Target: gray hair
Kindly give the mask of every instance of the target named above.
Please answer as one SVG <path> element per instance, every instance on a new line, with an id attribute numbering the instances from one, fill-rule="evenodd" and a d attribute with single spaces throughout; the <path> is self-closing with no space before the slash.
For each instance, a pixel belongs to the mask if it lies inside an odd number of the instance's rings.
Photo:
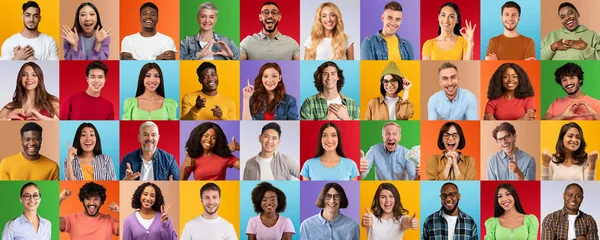
<path id="1" fill-rule="evenodd" d="M 395 126 L 399 128 L 401 131 L 401 127 L 398 123 L 394 122 L 387 122 L 382 128 L 382 135 L 384 135 L 385 128 L 388 126 Z"/>
<path id="2" fill-rule="evenodd" d="M 197 12 L 197 16 L 199 16 L 202 9 L 214 10 L 216 14 L 217 17 L 218 15 L 218 10 L 216 6 L 211 2 L 203 2 L 199 7 Z"/>
<path id="3" fill-rule="evenodd" d="M 144 128 L 149 127 L 156 127 L 157 129 L 157 134 L 158 132 L 158 127 L 154 122 L 150 121 L 148 121 L 144 122 L 144 123 L 140 125 L 140 129 L 139 131 L 140 135 L 142 133 Z"/>

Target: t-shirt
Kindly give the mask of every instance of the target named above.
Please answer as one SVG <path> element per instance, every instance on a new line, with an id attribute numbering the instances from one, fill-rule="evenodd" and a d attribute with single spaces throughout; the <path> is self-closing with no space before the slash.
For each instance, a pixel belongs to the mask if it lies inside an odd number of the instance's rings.
<path id="1" fill-rule="evenodd" d="M 422 55 L 429 55 L 431 58 L 431 60 L 463 60 L 463 53 L 467 52 L 468 43 L 462 36 L 458 36 L 457 40 L 452 48 L 447 50 L 443 50 L 438 47 L 436 43 L 436 39 L 431 39 L 426 41 L 423 46 Z"/>
<path id="2" fill-rule="evenodd" d="M 568 239 L 575 239 L 577 238 L 576 234 L 575 223 L 577 216 L 578 218 L 579 213 L 579 211 L 577 215 L 568 215 L 568 224 L 569 222 L 568 229 Z"/>
<path id="3" fill-rule="evenodd" d="M 106 240 L 112 239 L 112 235 L 117 233 L 119 229 L 119 221 L 111 216 L 106 214 L 100 213 L 95 217 L 90 217 L 81 212 L 70 214 L 63 216 L 65 223 L 65 232 L 69 233 L 71 239 L 76 240 L 83 239 Z"/>
<path id="4" fill-rule="evenodd" d="M 526 113 L 527 109 L 535 109 L 535 106 L 533 97 L 524 98 L 520 98 L 506 99 L 502 97 L 488 101 L 485 112 L 493 114 L 496 120 L 516 120 L 521 117 Z"/>
<path id="5" fill-rule="evenodd" d="M 399 239 L 403 239 L 403 235 L 406 229 L 401 228 L 401 224 L 404 219 L 410 217 L 407 215 L 402 215 L 398 221 L 391 219 L 385 220 L 381 219 L 377 219 L 373 214 L 371 214 L 372 222 L 373 223 L 371 227 L 368 231 L 368 240 L 386 240 Z"/>
<path id="6" fill-rule="evenodd" d="M 21 152 L 5 158 L 0 163 L 0 180 L 59 180 L 59 167 L 57 163 L 40 154 L 39 160 L 29 160 L 24 157 Z"/>
<path id="7" fill-rule="evenodd" d="M 32 47 L 34 51 L 33 57 L 39 60 L 59 60 L 58 55 L 58 48 L 55 39 L 48 35 L 41 33 L 38 37 L 29 39 L 24 37 L 19 33 L 16 33 L 4 41 L 2 48 L 2 54 L 0 58 L 2 60 L 10 60 L 14 57 L 13 48 L 17 46 L 24 47 L 28 45 Z"/>
<path id="8" fill-rule="evenodd" d="M 321 162 L 319 157 L 305 161 L 301 171 L 301 175 L 312 180 L 349 180 L 358 176 L 358 169 L 355 162 L 350 159 L 342 157 L 341 156 L 340 161 L 335 167 L 331 168 L 325 167 Z"/>
<path id="9" fill-rule="evenodd" d="M 136 211 L 135 214 L 135 216 L 138 221 L 142 226 L 143 227 L 147 230 L 149 229 L 156 216 L 155 214 L 151 219 L 144 219 L 139 213 L 139 211 Z"/>
<path id="10" fill-rule="evenodd" d="M 212 109 L 217 105 L 219 106 L 222 112 L 222 120 L 239 120 L 237 113 L 239 113 L 239 108 L 237 108 L 234 101 L 226 96 L 222 94 L 218 94 L 214 96 L 208 96 L 201 92 L 200 90 L 194 92 L 183 95 L 185 96 L 182 99 L 181 116 L 181 120 L 219 120 L 213 116 L 213 112 Z M 205 107 L 199 110 L 195 107 L 196 99 L 199 96 L 206 99 Z"/>
<path id="11" fill-rule="evenodd" d="M 81 165 L 82 173 L 85 181 L 86 180 L 94 180 L 94 169 L 93 165 L 86 165 L 80 164 Z"/>
<path id="12" fill-rule="evenodd" d="M 578 102 L 583 101 L 589 104 L 596 112 L 600 112 L 600 101 L 597 100 L 585 94 L 583 98 L 577 99 L 573 99 L 566 97 L 562 98 L 558 98 L 552 103 L 548 109 L 547 113 L 549 113 L 555 116 L 559 115 L 564 112 L 567 107 L 574 102 Z M 581 105 L 575 107 L 574 114 L 583 114 L 588 112 L 585 106 Z M 575 117 L 568 119 L 563 120 L 591 120 L 594 118 L 591 116 L 584 116 L 580 117 Z"/>
<path id="13" fill-rule="evenodd" d="M 382 35 L 381 34 L 382 37 L 386 42 L 388 54 L 388 59 L 389 61 L 393 61 L 402 60 L 402 59 L 399 47 L 399 41 L 397 36 L 395 35 L 391 37 L 386 37 Z"/>
<path id="14" fill-rule="evenodd" d="M 240 161 L 236 156 L 232 155 L 226 159 L 215 154 L 208 156 L 203 156 L 196 158 L 195 162 L 196 166 L 194 170 L 194 180 L 225 180 L 226 176 L 226 172 L 227 168 L 232 168 L 237 161 Z"/>
<path id="15" fill-rule="evenodd" d="M 386 103 L 388 108 L 389 120 L 396 120 L 396 104 L 399 100 L 399 97 L 393 98 L 387 97 L 386 95 L 385 100 Z"/>
<path id="16" fill-rule="evenodd" d="M 60 120 L 115 120 L 114 115 L 114 108 L 111 102 L 102 96 L 96 97 L 90 96 L 84 91 L 71 95 L 69 95 L 60 107 Z"/>
<path id="17" fill-rule="evenodd" d="M 333 60 L 334 58 L 334 52 L 332 46 L 332 38 L 323 38 L 319 43 L 318 47 L 317 45 L 315 60 Z M 312 42 L 311 37 L 308 37 L 304 43 L 304 47 L 308 49 L 312 47 Z M 346 40 L 345 49 L 347 49 L 355 42 L 348 36 L 346 36 Z M 344 54 L 341 58 L 342 60 L 346 60 L 347 59 L 346 52 L 344 50 Z"/>
<path id="18" fill-rule="evenodd" d="M 207 239 L 230 240 L 238 240 L 237 234 L 232 224 L 223 218 L 219 217 L 215 219 L 206 219 L 201 216 L 199 216 L 191 220 L 186 223 L 182 231 L 181 240 L 202 240 Z"/>
<path id="19" fill-rule="evenodd" d="M 534 41 L 530 38 L 520 35 L 516 37 L 508 37 L 503 34 L 497 36 L 490 39 L 488 45 L 486 56 L 492 54 L 490 53 L 495 53 L 499 60 L 523 60 L 527 58 L 536 58 L 535 45 Z"/>
<path id="20" fill-rule="evenodd" d="M 451 216 L 444 213 L 443 214 L 442 216 L 446 219 L 448 226 L 448 238 L 446 239 L 454 239 L 454 234 L 456 226 L 456 224 L 458 216 Z"/>
<path id="21" fill-rule="evenodd" d="M 149 161 L 142 159 L 141 175 L 140 180 L 154 180 L 153 165 L 152 160 Z"/>
<path id="22" fill-rule="evenodd" d="M 139 32 L 134 34 L 127 36 L 122 40 L 122 45 L 121 52 L 126 52 L 131 54 L 134 59 L 141 60 L 155 60 L 157 56 L 167 51 L 172 51 L 177 52 L 177 49 L 172 38 L 166 35 L 156 32 L 155 36 L 149 37 L 143 37 Z"/>
<path id="23" fill-rule="evenodd" d="M 273 158 L 274 157 L 267 158 L 263 158 L 259 156 L 257 157 L 257 161 L 260 167 L 261 179 L 259 179 L 264 181 L 267 180 L 275 180 L 271 169 L 271 162 Z"/>
<path id="24" fill-rule="evenodd" d="M 201 60 L 214 60 L 214 56 L 213 54 L 209 54 L 205 56 L 200 59 Z M 203 50 L 204 48 L 208 43 L 209 42 L 207 42 L 200 42 L 200 45 Z M 198 54 L 202 51 L 200 51 L 196 54 Z M 213 49 L 209 50 L 209 51 L 213 51 L 211 50 Z M 200 56 L 198 55 L 197 55 L 195 56 Z M 214 44 L 216 44 L 215 42 Z"/>
<path id="25" fill-rule="evenodd" d="M 256 216 L 249 219 L 246 231 L 246 234 L 255 234 L 257 240 L 264 240 L 281 239 L 284 233 L 288 232 L 295 233 L 295 230 L 292 222 L 289 218 L 281 216 L 280 215 L 275 225 L 271 227 L 267 227 L 261 222 L 260 216 Z"/>

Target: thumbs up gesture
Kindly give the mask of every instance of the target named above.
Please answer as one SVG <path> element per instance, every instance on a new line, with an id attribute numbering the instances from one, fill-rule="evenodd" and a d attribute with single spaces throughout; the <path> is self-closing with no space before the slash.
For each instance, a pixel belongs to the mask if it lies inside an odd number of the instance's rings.
<path id="1" fill-rule="evenodd" d="M 520 170 L 517 164 L 516 156 L 513 155 L 512 158 L 509 159 L 509 162 L 508 167 L 510 172 L 516 173 L 520 172 Z"/>
<path id="2" fill-rule="evenodd" d="M 126 173 L 126 175 L 124 179 L 122 180 L 133 180 L 139 177 L 142 174 L 139 172 L 133 173 L 130 163 L 126 163 L 127 168 Z"/>
<path id="3" fill-rule="evenodd" d="M 366 211 L 362 218 L 361 225 L 365 228 L 369 229 L 372 225 L 372 215 L 369 209 L 367 208 L 366 207 Z"/>
<path id="4" fill-rule="evenodd" d="M 413 230 L 417 230 L 419 227 L 419 219 L 417 219 L 417 212 L 415 212 L 411 218 L 409 220 L 410 226 Z"/>
<path id="5" fill-rule="evenodd" d="M 235 137 L 232 137 L 232 141 L 228 145 L 231 152 L 238 151 L 240 150 L 240 145 L 235 139 Z"/>
<path id="6" fill-rule="evenodd" d="M 368 171 L 368 168 L 369 162 L 365 157 L 364 151 L 361 150 L 360 167 L 360 173 L 363 173 Z"/>

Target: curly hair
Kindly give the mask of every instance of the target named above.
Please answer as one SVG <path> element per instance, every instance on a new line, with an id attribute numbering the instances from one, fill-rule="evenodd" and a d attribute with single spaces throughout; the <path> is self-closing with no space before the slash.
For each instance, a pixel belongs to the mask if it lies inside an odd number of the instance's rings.
<path id="1" fill-rule="evenodd" d="M 99 132 L 93 124 L 88 122 L 83 122 L 85 123 L 80 124 L 76 131 L 72 144 L 73 144 L 73 147 L 77 149 L 77 155 L 80 156 L 84 153 L 83 149 L 81 145 L 81 137 L 83 129 L 87 127 L 92 128 L 95 134 L 96 140 L 95 146 L 94 147 L 92 151 L 94 155 L 94 156 L 101 155 L 102 153 L 101 140 Z"/>
<path id="2" fill-rule="evenodd" d="M 570 76 L 571 77 L 576 76 L 579 80 L 580 86 L 583 86 L 584 74 L 582 67 L 575 63 L 570 62 L 568 63 L 567 63 L 555 70 L 555 82 L 560 85 L 562 86 L 562 78 Z"/>
<path id="3" fill-rule="evenodd" d="M 157 94 L 163 97 L 164 99 L 165 95 L 164 84 L 164 80 L 162 71 L 160 67 L 157 63 L 151 62 L 147 63 L 141 68 L 138 80 L 136 95 L 135 96 L 137 97 L 143 94 L 145 91 L 144 81 L 147 73 L 152 69 L 156 69 L 159 75 L 160 82 L 159 85 L 156 90 Z"/>
<path id="4" fill-rule="evenodd" d="M 338 81 L 337 82 L 337 89 L 339 93 L 344 85 L 344 79 L 343 70 L 340 69 L 336 63 L 331 61 L 327 61 L 320 65 L 314 73 L 313 75 L 315 87 L 320 93 L 324 91 L 324 88 L 322 79 L 322 75 L 325 69 L 326 68 L 332 66 L 336 68 L 337 70 Z"/>
<path id="5" fill-rule="evenodd" d="M 81 187 L 81 188 L 78 196 L 80 201 L 83 203 L 86 198 L 95 197 L 100 197 L 101 201 L 100 205 L 103 205 L 106 199 L 106 188 L 103 186 L 99 184 L 93 182 L 89 182 L 85 184 Z"/>
<path id="6" fill-rule="evenodd" d="M 393 184 L 389 183 L 381 183 L 377 189 L 375 194 L 370 208 L 373 213 L 375 217 L 381 220 L 383 214 L 383 210 L 379 203 L 379 199 L 380 195 L 383 190 L 387 190 L 391 192 L 394 197 L 394 205 L 392 211 L 394 220 L 399 221 L 402 215 L 406 215 L 410 212 L 402 206 L 400 195 L 398 190 Z"/>
<path id="7" fill-rule="evenodd" d="M 581 127 L 577 123 L 573 122 L 568 122 L 570 123 L 565 124 L 561 127 L 555 148 L 556 152 L 552 161 L 557 164 L 560 164 L 564 162 L 566 157 L 565 148 L 563 140 L 567 132 L 570 128 L 574 128 L 579 131 L 581 143 L 578 149 L 571 154 L 573 161 L 572 163 L 580 166 L 584 164 L 587 160 L 587 153 L 585 152 L 586 144 L 583 132 Z"/>
<path id="8" fill-rule="evenodd" d="M 232 154 L 229 148 L 226 136 L 221 128 L 218 124 L 211 122 L 205 122 L 195 127 L 192 131 L 186 143 L 186 150 L 190 158 L 197 158 L 203 155 L 204 150 L 201 144 L 202 135 L 209 129 L 213 129 L 216 133 L 216 144 L 212 147 L 212 152 L 217 155 L 224 158 L 229 158 Z"/>
<path id="9" fill-rule="evenodd" d="M 255 212 L 260 214 L 265 213 L 261 206 L 262 200 L 266 192 L 270 191 L 274 192 L 277 196 L 277 204 L 276 213 L 279 213 L 285 211 L 287 205 L 286 201 L 286 197 L 283 191 L 279 189 L 271 184 L 267 182 L 261 182 L 253 189 L 251 193 L 251 197 L 254 209 Z"/>
<path id="10" fill-rule="evenodd" d="M 461 17 L 460 10 L 457 4 L 452 2 L 445 2 L 440 8 L 438 14 L 439 15 L 444 7 L 448 6 L 452 8 L 456 13 L 456 23 L 453 30 L 453 33 L 458 36 L 461 36 L 460 32 L 462 20 Z M 441 28 L 438 22 L 438 37 L 441 33 Z"/>
<path id="11" fill-rule="evenodd" d="M 519 198 L 516 190 L 511 184 L 507 183 L 503 183 L 499 185 L 498 186 L 495 192 L 494 211 L 494 217 L 498 218 L 499 217 L 503 215 L 505 210 L 500 205 L 497 199 L 498 199 L 498 194 L 500 190 L 501 189 L 505 189 L 510 193 L 514 200 L 514 206 L 517 211 L 518 212 L 522 214 L 526 214 L 526 213 L 523 208 Z"/>
<path id="12" fill-rule="evenodd" d="M 348 40 L 346 35 L 344 32 L 344 24 L 342 18 L 342 14 L 338 7 L 333 3 L 329 2 L 325 2 L 320 5 L 317 9 L 315 15 L 313 26 L 312 26 L 310 35 L 311 39 L 311 47 L 306 49 L 306 58 L 311 59 L 315 59 L 316 55 L 316 50 L 320 43 L 325 37 L 325 29 L 321 22 L 321 11 L 326 7 L 331 8 L 333 12 L 336 16 L 336 24 L 333 30 L 333 34 L 331 44 L 332 49 L 334 53 L 332 59 L 336 59 L 340 60 L 346 58 L 346 50 L 345 45 Z"/>
<path id="13" fill-rule="evenodd" d="M 141 197 L 146 187 L 150 186 L 154 188 L 155 192 L 155 199 L 154 203 L 151 208 L 152 210 L 156 212 L 160 212 L 162 207 L 165 203 L 163 195 L 160 189 L 156 184 L 149 182 L 145 182 L 137 187 L 131 199 L 131 207 L 134 209 L 141 209 L 142 205 L 141 201 Z"/>
<path id="14" fill-rule="evenodd" d="M 21 67 L 18 73 L 16 81 L 16 88 L 13 95 L 12 101 L 5 106 L 8 110 L 12 110 L 22 108 L 24 103 L 27 101 L 27 89 L 23 85 L 22 79 L 25 72 L 25 68 L 29 66 L 32 68 L 38 79 L 38 84 L 35 90 L 34 98 L 34 107 L 41 109 L 47 109 L 51 116 L 58 115 L 52 103 L 58 103 L 59 99 L 55 96 L 47 92 L 44 82 L 44 77 L 43 72 L 40 66 L 34 62 L 25 62 Z"/>
<path id="15" fill-rule="evenodd" d="M 534 90 L 528 75 L 525 70 L 515 63 L 504 63 L 496 70 L 490 79 L 489 83 L 487 96 L 488 100 L 492 100 L 497 99 L 503 96 L 506 91 L 503 86 L 503 79 L 505 71 L 510 68 L 514 70 L 518 77 L 518 85 L 514 92 L 515 98 L 526 98 L 534 96 Z"/>
<path id="16" fill-rule="evenodd" d="M 252 115 L 256 115 L 260 111 L 266 106 L 265 112 L 269 113 L 273 113 L 276 107 L 281 100 L 285 98 L 286 89 L 283 81 L 282 74 L 282 69 L 277 63 L 273 62 L 268 62 L 262 65 L 257 75 L 254 80 L 254 87 L 255 91 L 250 98 L 250 109 Z M 280 79 L 277 86 L 273 91 L 274 98 L 270 101 L 268 91 L 265 87 L 262 81 L 265 70 L 270 69 L 268 68 L 273 68 L 278 72 Z"/>

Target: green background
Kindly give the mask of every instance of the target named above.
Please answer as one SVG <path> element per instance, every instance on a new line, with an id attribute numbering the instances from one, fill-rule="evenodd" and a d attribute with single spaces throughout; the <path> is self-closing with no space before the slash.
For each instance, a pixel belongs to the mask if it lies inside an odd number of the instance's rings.
<path id="1" fill-rule="evenodd" d="M 598 80 L 600 77 L 600 61 L 567 61 L 545 60 L 541 62 L 541 107 L 540 116 L 543 117 L 551 104 L 555 99 L 564 97 L 567 95 L 559 84 L 556 83 L 554 79 L 554 73 L 556 69 L 565 64 L 571 62 L 578 64 L 582 69 L 584 73 L 584 80 L 583 85 L 581 88 L 584 93 L 596 99 L 600 99 L 600 81 Z"/>
<path id="2" fill-rule="evenodd" d="M 33 181 L 40 187 L 41 201 L 36 213 L 52 223 L 52 240 L 59 240 L 59 206 L 58 202 L 59 188 L 59 181 Z M 7 222 L 19 216 L 23 213 L 23 206 L 19 199 L 21 187 L 29 181 L 0 181 L 0 187 L 3 195 L 0 199 L 0 206 L 2 206 L 2 212 L 0 215 L 0 228 L 4 229 Z"/>
<path id="3" fill-rule="evenodd" d="M 217 22 L 213 30 L 218 34 L 228 37 L 239 47 L 240 41 L 240 4 L 239 0 L 212 0 L 211 2 L 216 5 L 218 11 Z M 187 36 L 195 35 L 200 29 L 197 18 L 198 8 L 203 1 L 184 0 L 180 2 L 180 39 L 183 39 Z"/>
<path id="4" fill-rule="evenodd" d="M 360 124 L 361 137 L 360 146 L 361 149 L 366 155 L 371 146 L 381 143 L 383 143 L 382 133 L 382 129 L 385 124 L 390 121 L 361 121 Z M 415 146 L 420 145 L 420 121 L 416 120 L 411 120 L 407 121 L 393 121 L 401 125 L 401 138 L 399 144 L 409 149 Z M 368 174 L 364 180 L 375 180 L 375 167 L 372 167 Z"/>

